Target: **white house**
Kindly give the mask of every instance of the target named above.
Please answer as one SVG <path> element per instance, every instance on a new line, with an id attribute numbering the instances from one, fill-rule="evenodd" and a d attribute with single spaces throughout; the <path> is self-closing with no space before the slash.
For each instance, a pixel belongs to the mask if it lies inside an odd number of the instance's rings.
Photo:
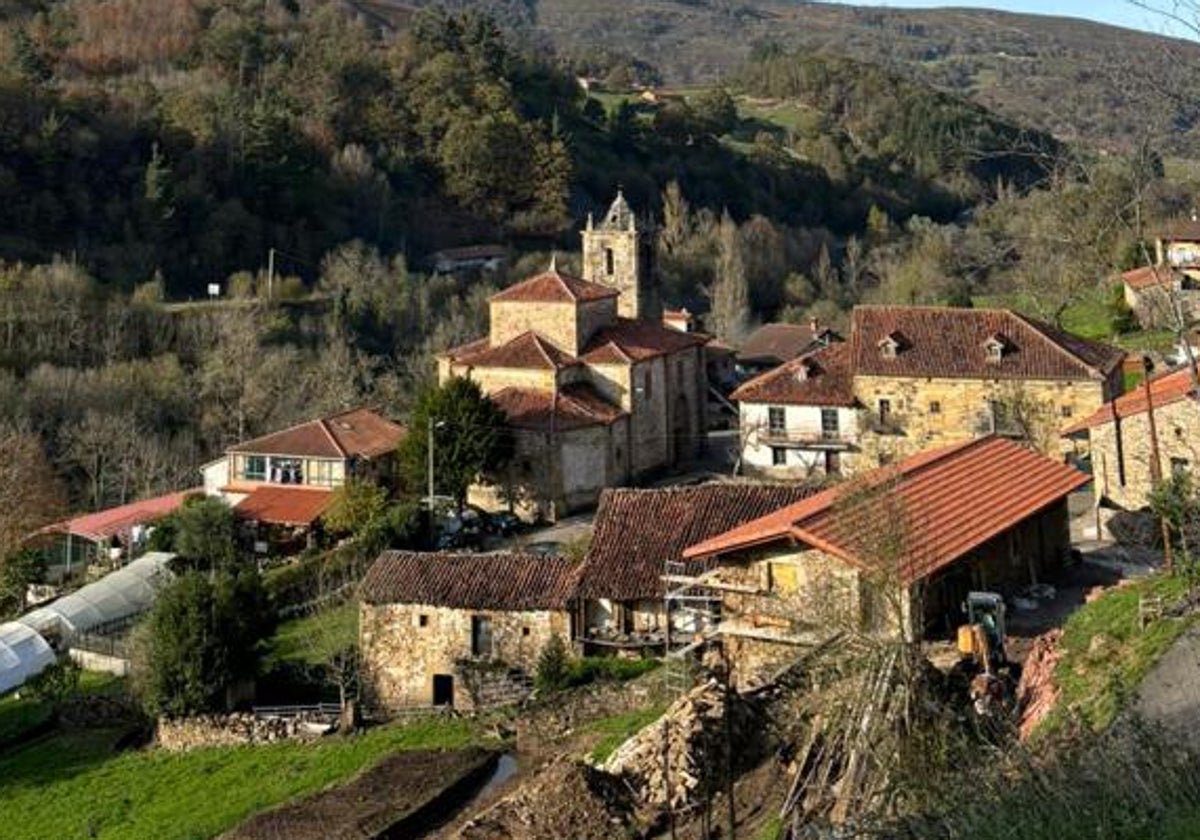
<path id="1" fill-rule="evenodd" d="M 852 383 L 849 346 L 838 343 L 789 362 L 742 385 L 731 397 L 739 404 L 743 467 L 746 472 L 780 478 L 802 478 L 842 473 L 842 453 L 855 449 L 858 440 L 859 423 Z"/>

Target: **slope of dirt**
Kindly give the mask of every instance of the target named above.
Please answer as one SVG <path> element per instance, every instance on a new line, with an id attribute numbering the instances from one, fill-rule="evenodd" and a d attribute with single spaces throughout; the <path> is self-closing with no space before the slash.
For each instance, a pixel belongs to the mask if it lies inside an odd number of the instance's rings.
<path id="1" fill-rule="evenodd" d="M 459 751 L 412 751 L 393 755 L 348 782 L 256 816 L 222 836 L 222 840 L 369 840 L 376 838 L 418 837 L 418 830 L 446 815 L 484 781 L 496 761 L 497 753 L 474 748 Z"/>

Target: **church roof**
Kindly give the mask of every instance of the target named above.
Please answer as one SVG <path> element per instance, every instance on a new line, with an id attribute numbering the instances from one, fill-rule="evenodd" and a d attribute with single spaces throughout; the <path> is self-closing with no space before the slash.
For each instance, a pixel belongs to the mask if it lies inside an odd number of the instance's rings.
<path id="1" fill-rule="evenodd" d="M 635 218 L 633 212 L 625 198 L 622 191 L 618 190 L 617 196 L 612 203 L 599 226 L 601 230 L 617 230 L 630 231 L 635 229 Z"/>
<path id="2" fill-rule="evenodd" d="M 456 364 L 477 367 L 554 370 L 578 364 L 578 360 L 535 332 L 527 331 L 501 345 L 493 347 L 482 341 L 480 347 L 473 343 L 449 352 Z"/>
<path id="3" fill-rule="evenodd" d="M 491 297 L 493 302 L 533 302 L 544 303 L 567 302 L 586 302 L 615 297 L 620 293 L 614 288 L 567 275 L 562 274 L 552 265 L 550 270 L 520 282 L 501 291 Z"/>
<path id="4" fill-rule="evenodd" d="M 560 432 L 591 426 L 611 424 L 627 414 L 621 408 L 608 401 L 592 386 L 586 383 L 573 383 L 560 388 L 557 396 L 547 390 L 513 387 L 502 389 L 490 395 L 491 400 L 503 411 L 512 427 L 532 431 L 548 431 L 552 428 Z"/>
<path id="5" fill-rule="evenodd" d="M 623 318 L 618 318 L 614 324 L 600 329 L 591 338 L 580 357 L 584 362 L 594 364 L 625 364 L 685 350 L 705 344 L 708 337 L 694 333 L 687 333 L 667 327 L 659 323 Z"/>

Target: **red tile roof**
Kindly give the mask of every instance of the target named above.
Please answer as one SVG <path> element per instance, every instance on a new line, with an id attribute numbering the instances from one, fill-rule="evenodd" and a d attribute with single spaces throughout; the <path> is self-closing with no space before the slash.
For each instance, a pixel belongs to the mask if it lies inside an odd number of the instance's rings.
<path id="1" fill-rule="evenodd" d="M 539 369 L 553 370 L 578 364 L 577 360 L 535 332 L 529 331 L 515 337 L 506 343 L 495 347 L 487 346 L 476 352 L 453 356 L 456 364 L 473 367 Z"/>
<path id="2" fill-rule="evenodd" d="M 1175 276 L 1174 271 L 1167 266 L 1158 266 L 1152 267 L 1146 266 L 1124 272 L 1121 276 L 1124 283 L 1135 290 L 1139 290 L 1171 283 Z"/>
<path id="3" fill-rule="evenodd" d="M 1154 235 L 1168 241 L 1200 241 L 1200 220 L 1188 219 L 1178 219 L 1167 224 Z"/>
<path id="4" fill-rule="evenodd" d="M 1092 414 L 1062 431 L 1063 435 L 1073 434 L 1112 422 L 1115 418 L 1123 418 L 1147 412 L 1144 386 L 1139 386 L 1133 390 L 1105 404 Z M 1151 398 L 1156 410 L 1161 407 L 1181 401 L 1196 392 L 1190 368 L 1186 367 L 1152 378 L 1150 382 Z"/>
<path id="5" fill-rule="evenodd" d="M 661 489 L 606 489 L 601 493 L 592 539 L 579 577 L 578 597 L 587 599 L 642 600 L 662 598 L 664 590 L 661 578 L 668 560 L 681 560 L 685 548 L 812 495 L 817 489 L 796 484 L 728 483 Z"/>
<path id="6" fill-rule="evenodd" d="M 614 288 L 562 274 L 553 269 L 520 282 L 501 291 L 491 297 L 491 301 L 504 302 L 585 302 L 615 297 L 620 293 Z"/>
<path id="7" fill-rule="evenodd" d="M 332 500 L 332 489 L 300 486 L 263 485 L 252 490 L 249 496 L 234 506 L 234 512 L 242 518 L 264 523 L 291 526 L 309 526 L 322 515 Z"/>
<path id="8" fill-rule="evenodd" d="M 814 330 L 812 325 L 805 325 L 786 323 L 772 323 L 763 325 L 750 334 L 738 349 L 736 354 L 740 362 L 777 365 L 795 359 L 813 348 L 815 344 L 835 338 L 829 329 L 819 326 Z"/>
<path id="9" fill-rule="evenodd" d="M 341 459 L 355 457 L 371 459 L 395 450 L 405 433 L 403 427 L 388 420 L 370 409 L 359 408 L 311 421 L 232 446 L 228 452 Z"/>
<path id="10" fill-rule="evenodd" d="M 474 554 L 388 551 L 380 555 L 367 572 L 360 589 L 361 600 L 369 604 L 423 604 L 454 609 L 527 611 L 565 609 L 571 599 L 577 566 L 576 562 L 564 557 L 502 552 Z"/>
<path id="11" fill-rule="evenodd" d="M 801 357 L 749 380 L 733 392 L 730 399 L 743 402 L 811 405 L 848 407 L 857 404 L 853 389 L 853 376 L 850 368 L 851 354 L 850 345 L 838 342 Z"/>
<path id="12" fill-rule="evenodd" d="M 945 307 L 858 306 L 853 310 L 851 327 L 852 365 L 856 375 L 1001 379 L 1092 380 L 1104 378 L 1120 364 L 1124 352 L 1109 345 L 1075 337 L 1049 325 L 1006 310 L 949 308 Z M 1008 347 L 1000 361 L 989 361 L 984 344 L 995 336 L 1002 336 Z M 887 358 L 880 350 L 880 343 L 891 336 L 901 344 L 894 358 Z"/>
<path id="13" fill-rule="evenodd" d="M 585 362 L 593 364 L 627 364 L 681 351 L 704 345 L 708 340 L 708 336 L 680 331 L 652 322 L 620 318 L 614 324 L 600 329 L 589 341 L 579 357 Z"/>
<path id="14" fill-rule="evenodd" d="M 39 530 L 37 534 L 67 534 L 98 542 L 126 532 L 139 525 L 148 525 L 178 510 L 188 496 L 202 494 L 204 490 L 197 488 L 142 500 L 100 511 L 81 515 L 67 520 L 49 525 Z"/>
<path id="15" fill-rule="evenodd" d="M 685 558 L 706 558 L 782 540 L 794 540 L 818 548 L 853 564 L 869 568 L 879 560 L 871 557 L 874 536 L 895 536 L 893 524 L 898 515 L 908 520 L 900 534 L 909 547 L 899 561 L 901 578 L 911 583 L 931 576 L 1003 532 L 1058 501 L 1090 480 L 1085 474 L 1004 438 L 987 437 L 949 447 L 922 453 L 893 466 L 870 472 L 855 482 L 830 489 L 726 533 L 686 549 Z M 853 505 L 851 494 L 874 487 L 879 493 L 863 492 L 861 504 Z"/>
<path id="16" fill-rule="evenodd" d="M 608 401 L 590 385 L 585 383 L 573 383 L 560 388 L 557 398 L 549 391 L 521 388 L 506 388 L 489 395 L 507 416 L 509 424 L 515 428 L 536 431 L 548 431 L 552 428 L 551 418 L 555 419 L 552 427 L 559 432 L 590 426 L 611 424 L 627 414 L 622 409 Z"/>

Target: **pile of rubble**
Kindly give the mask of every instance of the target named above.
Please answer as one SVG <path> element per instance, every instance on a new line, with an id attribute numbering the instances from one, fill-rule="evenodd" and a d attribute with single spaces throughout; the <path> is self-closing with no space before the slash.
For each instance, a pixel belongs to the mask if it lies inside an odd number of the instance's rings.
<path id="1" fill-rule="evenodd" d="M 740 764 L 751 757 L 757 728 L 752 708 L 734 693 L 728 721 L 729 736 L 726 731 L 725 689 L 715 680 L 709 680 L 676 700 L 659 721 L 644 729 L 616 750 L 603 766 L 604 771 L 628 779 L 644 803 L 658 807 L 669 805 L 674 811 L 697 805 L 711 798 L 723 785 L 728 762 L 727 745 L 734 744 L 733 757 Z"/>
<path id="2" fill-rule="evenodd" d="M 1062 629 L 1054 629 L 1035 639 L 1023 667 L 1016 693 L 1016 699 L 1019 718 L 1018 726 L 1020 738 L 1025 741 L 1052 710 L 1057 702 L 1060 693 L 1054 681 L 1054 671 L 1061 657 L 1060 641 L 1062 634 Z"/>

